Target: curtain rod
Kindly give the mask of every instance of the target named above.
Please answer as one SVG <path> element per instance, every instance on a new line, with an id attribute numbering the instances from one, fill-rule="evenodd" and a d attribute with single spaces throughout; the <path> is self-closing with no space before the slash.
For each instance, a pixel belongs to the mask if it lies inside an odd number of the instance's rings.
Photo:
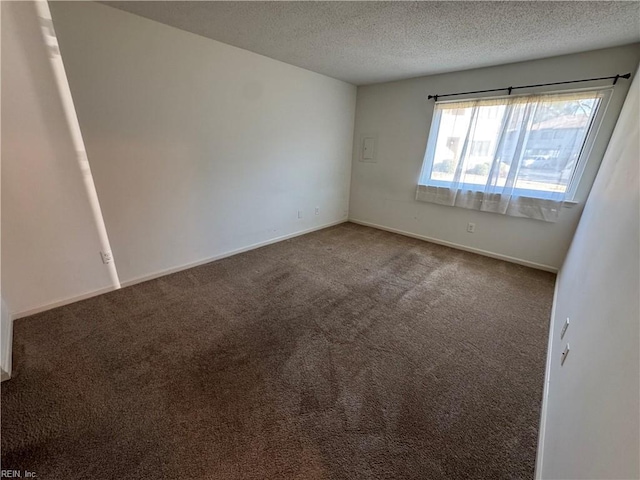
<path id="1" fill-rule="evenodd" d="M 620 78 L 628 79 L 631 77 L 631 73 L 621 75 L 617 74 L 613 76 L 594 78 L 580 80 L 566 81 L 550 83 L 539 84 L 500 88 L 484 90 L 473 91 L 453 93 L 438 95 L 428 95 L 428 99 L 433 99 L 437 101 L 439 97 L 448 97 L 462 95 L 493 92 L 504 91 L 508 91 L 508 94 L 511 95 L 512 90 L 548 86 L 596 81 L 603 80 L 613 80 L 613 85 L 615 85 Z"/>

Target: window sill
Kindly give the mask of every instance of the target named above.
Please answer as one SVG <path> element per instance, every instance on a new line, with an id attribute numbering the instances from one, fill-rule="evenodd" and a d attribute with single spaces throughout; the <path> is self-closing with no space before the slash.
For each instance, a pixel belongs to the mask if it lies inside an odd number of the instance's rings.
<path id="1" fill-rule="evenodd" d="M 434 181 L 430 179 L 426 182 L 420 182 L 419 185 L 426 186 L 432 186 L 442 188 L 451 188 L 451 184 L 449 182 L 439 181 Z M 532 198 L 541 200 L 545 200 L 545 198 L 536 196 L 532 191 L 528 190 L 520 189 L 513 190 L 518 196 Z M 572 208 L 580 204 L 579 202 L 572 200 L 566 200 L 562 203 L 564 208 Z M 462 184 L 460 190 L 468 190 L 473 191 L 473 186 Z"/>

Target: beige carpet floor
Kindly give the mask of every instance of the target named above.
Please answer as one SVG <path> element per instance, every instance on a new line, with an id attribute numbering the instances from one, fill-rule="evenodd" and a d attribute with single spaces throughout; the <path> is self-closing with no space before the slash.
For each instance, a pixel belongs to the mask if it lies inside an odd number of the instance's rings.
<path id="1" fill-rule="evenodd" d="M 525 479 L 533 477 L 554 275 L 377 230 L 347 223 L 19 320 L 15 322 L 13 378 L 2 384 L 2 469 L 34 470 L 38 479 L 471 479 Z"/>

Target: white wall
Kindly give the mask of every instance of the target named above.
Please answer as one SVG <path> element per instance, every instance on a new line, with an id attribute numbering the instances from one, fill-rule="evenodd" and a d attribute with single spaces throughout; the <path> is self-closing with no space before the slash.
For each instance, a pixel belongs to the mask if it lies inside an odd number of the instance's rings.
<path id="1" fill-rule="evenodd" d="M 559 269 L 568 248 L 598 166 L 629 86 L 628 80 L 618 82 L 602 125 L 598 140 L 592 152 L 592 159 L 577 193 L 578 206 L 563 209 L 559 223 L 555 224 L 415 201 L 415 193 L 423 159 L 433 111 L 433 100 L 428 100 L 426 95 L 568 80 L 606 76 L 635 71 L 640 57 L 638 44 L 629 46 L 527 62 L 359 87 L 358 91 L 354 143 L 350 212 L 351 219 L 488 252 L 550 269 Z M 360 143 L 363 135 L 377 135 L 377 163 L 360 163 Z M 466 232 L 467 222 L 476 222 L 476 231 L 473 235 Z"/>
<path id="2" fill-rule="evenodd" d="M 634 80 L 566 259 L 558 278 L 554 320 L 552 325 L 542 429 L 537 472 L 540 479 L 638 479 L 640 475 L 640 179 L 640 92 L 639 69 Z M 566 342 L 570 344 L 570 352 L 564 365 L 560 366 L 560 356 Z M 567 316 L 571 322 L 564 338 L 560 339 L 560 332 Z"/>
<path id="3" fill-rule="evenodd" d="M 351 85 L 102 5 L 80 2 L 51 2 L 52 14 L 120 278 L 125 283 L 278 238 L 347 219 L 356 89 Z M 297 210 L 303 210 L 303 219 L 297 219 Z"/>
<path id="4" fill-rule="evenodd" d="M 112 284 L 107 270 L 100 260 L 100 243 L 93 216 L 47 53 L 44 46 L 34 6 L 31 2 L 1 2 L 2 16 L 1 86 L 2 170 L 1 182 L 2 248 L 2 297 L 11 313 L 16 314 L 109 288 Z"/>

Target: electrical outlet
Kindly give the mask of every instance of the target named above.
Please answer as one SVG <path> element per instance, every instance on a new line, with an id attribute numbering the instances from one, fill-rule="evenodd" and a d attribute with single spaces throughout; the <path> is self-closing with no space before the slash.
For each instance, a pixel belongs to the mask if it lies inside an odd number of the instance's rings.
<path id="1" fill-rule="evenodd" d="M 561 366 L 564 365 L 570 350 L 570 347 L 568 343 L 561 355 Z"/>
<path id="2" fill-rule="evenodd" d="M 319 215 L 320 211 L 319 207 L 316 207 L 315 210 L 315 215 Z"/>
<path id="3" fill-rule="evenodd" d="M 570 320 L 568 316 L 565 323 L 563 326 L 561 332 L 560 337 L 562 340 L 569 326 Z"/>
<path id="4" fill-rule="evenodd" d="M 298 210 L 297 214 L 297 218 L 300 219 L 304 218 L 303 217 L 303 214 L 302 210 Z"/>
<path id="5" fill-rule="evenodd" d="M 474 233 L 475 231 L 476 226 L 475 223 L 471 223 L 470 221 L 467 226 L 467 232 L 470 233 Z"/>
<path id="6" fill-rule="evenodd" d="M 104 251 L 106 252 L 100 252 L 103 264 L 110 264 L 113 260 L 112 252 L 108 251 Z"/>

